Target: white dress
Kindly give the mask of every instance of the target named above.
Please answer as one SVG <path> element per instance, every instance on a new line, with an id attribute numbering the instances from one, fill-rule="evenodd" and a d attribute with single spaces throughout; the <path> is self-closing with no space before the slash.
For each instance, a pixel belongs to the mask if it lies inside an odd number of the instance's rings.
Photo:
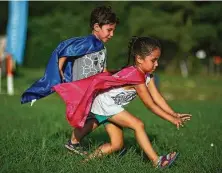
<path id="1" fill-rule="evenodd" d="M 115 88 L 100 94 L 94 99 L 91 109 L 91 112 L 98 115 L 107 116 L 111 116 L 119 113 L 123 111 L 124 109 L 123 105 L 124 106 L 130 103 L 137 95 L 136 90 L 134 89 L 127 90 L 122 87 L 120 88 Z M 150 75 L 147 75 L 146 80 L 146 84 L 147 86 L 150 81 Z"/>

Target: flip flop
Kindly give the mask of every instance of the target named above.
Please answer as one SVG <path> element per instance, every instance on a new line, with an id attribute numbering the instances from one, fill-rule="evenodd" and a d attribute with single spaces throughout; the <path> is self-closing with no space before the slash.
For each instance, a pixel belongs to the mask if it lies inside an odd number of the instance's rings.
<path id="1" fill-rule="evenodd" d="M 176 153 L 171 159 L 171 154 L 173 153 L 169 153 L 169 154 L 162 156 L 159 157 L 158 162 L 156 168 L 163 169 L 170 167 L 176 159 L 178 157 L 179 153 Z M 168 163 L 164 166 L 163 167 L 163 163 L 166 161 L 168 161 Z"/>

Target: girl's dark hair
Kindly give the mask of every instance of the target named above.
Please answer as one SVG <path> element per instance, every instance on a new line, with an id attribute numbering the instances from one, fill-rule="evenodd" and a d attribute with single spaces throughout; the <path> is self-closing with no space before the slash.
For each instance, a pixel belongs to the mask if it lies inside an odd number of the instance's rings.
<path id="1" fill-rule="evenodd" d="M 119 22 L 119 20 L 115 13 L 113 12 L 111 7 L 109 5 L 108 7 L 104 6 L 101 6 L 96 8 L 91 12 L 90 25 L 90 27 L 93 31 L 94 24 L 97 23 L 101 27 L 106 24 L 116 24 L 114 23 L 118 24 Z"/>
<path id="2" fill-rule="evenodd" d="M 141 37 L 133 36 L 130 41 L 128 47 L 129 52 L 128 53 L 128 62 L 127 66 L 130 65 L 130 61 L 132 57 L 134 63 L 135 63 L 135 59 L 136 55 L 138 55 L 142 57 L 142 58 L 151 54 L 153 50 L 155 50 L 157 48 L 161 49 L 161 45 L 159 41 L 153 38 L 149 37 Z"/>

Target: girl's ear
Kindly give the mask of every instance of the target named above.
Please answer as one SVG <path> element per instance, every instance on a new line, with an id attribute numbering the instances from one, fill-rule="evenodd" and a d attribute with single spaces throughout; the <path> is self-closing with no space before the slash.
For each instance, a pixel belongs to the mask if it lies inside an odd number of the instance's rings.
<path id="1" fill-rule="evenodd" d="M 98 32 L 100 28 L 99 24 L 97 23 L 95 23 L 93 29 L 94 27 L 94 30 Z"/>
<path id="2" fill-rule="evenodd" d="M 136 56 L 136 62 L 140 64 L 144 61 L 143 60 L 141 56 L 137 55 Z"/>

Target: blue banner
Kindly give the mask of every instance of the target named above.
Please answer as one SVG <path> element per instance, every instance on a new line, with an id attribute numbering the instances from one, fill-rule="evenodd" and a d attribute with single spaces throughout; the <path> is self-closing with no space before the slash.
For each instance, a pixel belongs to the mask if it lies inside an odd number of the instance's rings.
<path id="1" fill-rule="evenodd" d="M 14 60 L 17 64 L 22 64 L 24 59 L 24 51 L 26 39 L 27 26 L 28 10 L 28 1 L 15 1 L 11 0 L 13 1 L 9 1 L 9 17 L 7 29 L 6 52 L 12 55 L 12 56 Z"/>

